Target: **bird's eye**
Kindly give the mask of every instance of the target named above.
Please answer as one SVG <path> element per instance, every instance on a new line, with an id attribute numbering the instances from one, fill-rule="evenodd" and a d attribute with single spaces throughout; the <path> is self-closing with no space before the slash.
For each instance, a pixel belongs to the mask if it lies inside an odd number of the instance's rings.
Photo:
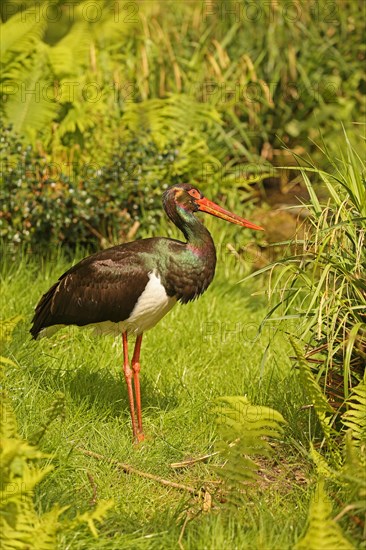
<path id="1" fill-rule="evenodd" d="M 200 199 L 201 197 L 201 195 L 197 189 L 190 189 L 192 190 L 188 191 L 188 194 L 192 196 L 192 197 L 196 199 Z"/>

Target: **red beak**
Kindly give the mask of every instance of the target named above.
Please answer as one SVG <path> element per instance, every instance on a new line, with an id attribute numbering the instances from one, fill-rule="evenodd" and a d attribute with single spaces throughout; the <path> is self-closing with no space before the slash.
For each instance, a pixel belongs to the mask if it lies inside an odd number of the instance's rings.
<path id="1" fill-rule="evenodd" d="M 199 210 L 207 213 L 235 224 L 255 230 L 259 230 L 263 231 L 264 229 L 261 227 L 224 209 L 213 202 L 205 198 L 197 199 L 196 202 L 199 206 Z"/>

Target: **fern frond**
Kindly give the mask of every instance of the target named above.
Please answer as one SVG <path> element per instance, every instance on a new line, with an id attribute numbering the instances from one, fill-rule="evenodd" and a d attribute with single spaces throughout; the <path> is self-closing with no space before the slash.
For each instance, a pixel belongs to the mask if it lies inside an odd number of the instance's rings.
<path id="1" fill-rule="evenodd" d="M 17 426 L 16 418 L 12 408 L 9 400 L 4 390 L 1 390 L 0 395 L 0 441 L 7 439 L 15 438 L 18 431 Z"/>
<path id="2" fill-rule="evenodd" d="M 319 475 L 325 478 L 334 478 L 336 474 L 335 473 L 325 459 L 315 448 L 311 442 L 310 445 L 310 456 L 316 466 Z"/>
<path id="3" fill-rule="evenodd" d="M 2 440 L 0 450 L 1 460 L 1 464 L 4 470 L 3 475 L 3 480 L 7 479 L 5 470 L 9 467 L 9 476 L 12 472 L 12 465 L 13 461 L 19 454 L 26 460 L 37 460 L 46 456 L 37 449 L 37 448 L 30 445 L 26 442 L 22 440 L 18 437 L 15 438 L 5 439 Z M 30 480 L 30 487 L 32 484 Z"/>
<path id="4" fill-rule="evenodd" d="M 39 517 L 32 510 L 28 500 L 26 500 L 22 509 L 17 515 L 15 524 L 14 521 L 14 510 L 9 507 L 6 513 L 0 514 L 0 527 L 1 531 L 0 536 L 1 546 L 2 550 L 17 550 L 21 549 L 34 550 L 54 550 L 57 546 L 57 533 L 60 529 L 59 516 L 64 512 L 67 507 L 61 508 L 55 506 L 50 512 L 46 513 Z"/>
<path id="5" fill-rule="evenodd" d="M 100 109 L 106 107 L 101 103 L 97 105 L 92 103 L 73 98 L 72 106 L 68 111 L 66 115 L 60 123 L 58 129 L 58 135 L 61 137 L 70 132 L 80 131 L 80 133 L 84 133 L 91 128 L 95 127 L 100 119 Z"/>
<path id="6" fill-rule="evenodd" d="M 57 517 L 63 511 L 55 508 L 50 514 L 39 516 L 34 508 L 33 499 L 35 487 L 54 467 L 50 466 L 39 468 L 35 462 L 46 456 L 37 449 L 19 438 L 14 425 L 13 413 L 8 402 L 7 415 L 1 422 L 2 431 L 11 437 L 1 440 L 0 457 L 1 468 L 0 475 L 0 547 L 5 550 L 14 550 L 20 548 L 26 548 L 30 550 L 53 550 L 55 546 L 55 539 L 58 528 Z M 5 395 L 4 402 L 8 400 Z"/>
<path id="7" fill-rule="evenodd" d="M 290 338 L 290 342 L 295 352 L 298 363 L 299 369 L 298 369 L 300 381 L 314 407 L 316 413 L 319 420 L 325 436 L 329 440 L 331 433 L 331 429 L 329 423 L 330 419 L 329 414 L 334 411 L 328 402 L 313 374 L 309 365 L 303 356 L 301 348 L 293 338 Z"/>
<path id="8" fill-rule="evenodd" d="M 358 444 L 366 443 L 366 386 L 365 379 L 353 389 L 353 393 L 347 402 L 349 408 L 342 416 L 342 421 L 344 425 L 352 430 L 352 436 Z"/>
<path id="9" fill-rule="evenodd" d="M 76 517 L 76 524 L 88 523 L 87 524 L 90 530 L 94 537 L 97 537 L 98 535 L 94 522 L 103 522 L 108 512 L 114 505 L 114 501 L 111 499 L 108 500 L 103 500 L 99 501 L 96 507 L 93 511 L 82 514 Z"/>
<path id="10" fill-rule="evenodd" d="M 214 409 L 217 415 L 218 433 L 219 437 L 216 446 L 225 462 L 223 467 L 215 469 L 222 478 L 230 491 L 235 488 L 243 489 L 243 484 L 256 479 L 258 467 L 253 458 L 259 456 L 268 456 L 271 451 L 269 440 L 281 437 L 283 429 L 282 425 L 285 421 L 279 412 L 267 407 L 252 405 L 245 397 L 239 396 L 222 397 L 216 401 L 221 405 Z"/>
<path id="11" fill-rule="evenodd" d="M 357 441 L 352 436 L 351 431 L 347 431 L 345 439 L 345 454 L 344 463 L 339 472 L 339 480 L 343 490 L 346 486 L 347 492 L 351 495 L 346 504 L 351 507 L 361 515 L 366 515 L 366 478 L 364 473 L 366 466 L 366 447 L 363 445 L 359 445 Z"/>
<path id="12" fill-rule="evenodd" d="M 31 9 L 19 12 L 10 18 L 2 26 L 2 39 L 0 45 L 0 54 L 4 62 L 4 55 L 10 52 L 30 51 L 41 39 L 44 33 L 47 23 L 46 17 L 35 18 Z"/>
<path id="13" fill-rule="evenodd" d="M 214 107 L 207 104 L 202 104 L 183 94 L 172 94 L 165 99 L 152 99 L 146 100 L 140 103 L 130 103 L 126 104 L 123 119 L 126 129 L 127 135 L 146 137 L 151 138 L 162 148 L 170 141 L 178 140 L 186 135 L 192 128 L 196 128 L 210 126 L 220 123 L 221 117 Z"/>
<path id="14" fill-rule="evenodd" d="M 4 550 L 54 550 L 57 543 L 56 536 L 61 527 L 59 517 L 68 507 L 61 508 L 57 506 L 53 507 L 49 513 L 39 515 L 34 506 L 33 499 L 35 488 L 54 467 L 50 465 L 43 467 L 38 466 L 38 460 L 47 457 L 36 447 L 21 439 L 17 431 L 15 416 L 11 407 L 10 400 L 2 389 L 0 428 L 1 441 L 0 453 L 0 547 Z M 91 512 L 76 516 L 74 520 L 62 522 L 62 527 L 72 529 L 81 523 L 87 523 L 93 535 L 97 535 L 95 523 L 103 521 L 107 512 L 113 505 L 113 501 L 101 501 L 97 507 Z M 53 419 L 63 414 L 64 406 L 64 397 L 60 393 L 49 409 L 49 417 Z"/>
<path id="15" fill-rule="evenodd" d="M 67 75 L 68 79 L 73 76 L 77 76 L 81 74 L 82 69 L 88 66 L 89 62 L 89 56 L 91 37 L 87 23 L 82 20 L 74 23 L 71 30 L 54 46 L 48 48 L 47 53 L 48 59 L 56 77 L 61 78 Z"/>
<path id="16" fill-rule="evenodd" d="M 47 419 L 40 427 L 31 437 L 30 439 L 32 443 L 37 445 L 40 441 L 46 432 L 50 425 L 55 419 L 59 418 L 63 419 L 65 416 L 65 395 L 61 392 L 56 392 L 54 400 L 48 410 L 46 411 L 47 415 Z"/>
<path id="17" fill-rule="evenodd" d="M 357 441 L 353 437 L 351 431 L 347 431 L 345 437 L 344 460 L 343 469 L 352 472 L 359 471 L 357 470 L 363 471 L 366 466 L 366 446 L 359 446 Z M 365 483 L 366 485 L 366 478 Z"/>
<path id="18" fill-rule="evenodd" d="M 325 490 L 324 482 L 322 479 L 318 484 L 315 492 L 310 503 L 308 519 L 308 525 L 306 533 L 297 543 L 293 549 L 297 550 L 353 550 L 353 546 L 345 537 L 339 525 L 331 518 L 332 508 L 329 498 Z"/>
<path id="19" fill-rule="evenodd" d="M 14 330 L 17 325 L 24 317 L 21 315 L 17 315 L 7 319 L 0 320 L 0 342 L 7 342 L 11 340 L 12 334 Z"/>
<path id="20" fill-rule="evenodd" d="M 51 548 L 57 548 L 57 534 L 62 526 L 59 518 L 68 507 L 66 506 L 61 508 L 56 505 L 51 510 L 40 517 L 32 533 L 33 540 L 37 541 L 37 550 L 47 550 Z"/>
<path id="21" fill-rule="evenodd" d="M 47 78 L 49 72 L 46 53 L 45 54 L 46 46 L 42 47 L 40 46 L 35 54 L 27 60 L 27 68 L 28 72 L 23 76 L 21 85 L 16 93 L 8 96 L 6 107 L 6 117 L 12 124 L 15 130 L 21 135 L 28 134 L 33 140 L 36 131 L 50 126 L 51 122 L 56 116 L 60 108 L 59 104 L 54 100 L 53 91 Z"/>

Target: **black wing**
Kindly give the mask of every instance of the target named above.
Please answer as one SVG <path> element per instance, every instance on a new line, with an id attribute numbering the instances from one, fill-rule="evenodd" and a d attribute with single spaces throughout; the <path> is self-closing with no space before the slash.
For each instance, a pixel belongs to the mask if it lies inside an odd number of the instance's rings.
<path id="1" fill-rule="evenodd" d="M 92 255 L 84 259 L 62 275 L 58 281 L 43 296 L 38 304 L 32 321 L 33 325 L 30 331 L 34 339 L 42 329 L 58 324 L 69 325 L 73 324 L 79 326 L 106 321 L 119 322 L 127 319 L 149 280 L 148 275 L 149 271 L 144 262 L 145 257 L 144 252 L 148 252 L 150 238 L 111 248 Z"/>

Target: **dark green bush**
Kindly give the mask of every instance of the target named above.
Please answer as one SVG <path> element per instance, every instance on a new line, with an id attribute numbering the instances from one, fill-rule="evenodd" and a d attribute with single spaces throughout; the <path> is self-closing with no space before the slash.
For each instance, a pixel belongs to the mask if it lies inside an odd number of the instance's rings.
<path id="1" fill-rule="evenodd" d="M 132 19 L 115 13 L 117 3 L 112 0 L 101 1 L 101 16 L 92 21 L 85 17 L 82 2 L 76 0 L 72 18 L 54 2 L 50 7 L 62 16 L 55 24 L 52 18 L 34 17 L 34 5 L 42 12 L 48 4 L 42 1 L 25 3 L 6 1 L 0 11 L 4 24 L 0 83 L 3 101 L 0 112 L 22 138 L 10 140 L 8 131 L 2 142 L 2 159 L 6 158 L 4 176 L 0 234 L 8 241 L 31 243 L 33 248 L 59 243 L 96 246 L 133 236 L 138 218 L 141 234 L 153 231 L 161 215 L 160 197 L 162 188 L 176 181 L 198 181 L 202 187 L 214 185 L 213 196 L 222 190 L 239 202 L 250 189 L 250 183 L 275 175 L 272 166 L 287 165 L 293 161 L 291 150 L 302 155 L 313 150 L 320 131 L 330 150 L 336 152 L 340 137 L 339 122 L 349 129 L 365 117 L 364 95 L 366 83 L 363 67 L 365 48 L 363 43 L 365 3 L 361 0 L 290 0 L 286 2 L 254 2 L 247 0 L 220 2 L 176 2 L 172 0 L 131 3 L 137 13 Z M 361 141 L 352 128 L 347 134 L 357 149 Z M 280 184 L 289 183 L 284 173 Z M 283 144 L 290 150 L 287 155 L 281 148 Z M 271 184 L 278 184 L 278 179 L 272 177 Z"/>
<path id="2" fill-rule="evenodd" d="M 96 161 L 85 163 L 77 162 L 67 173 L 64 166 L 48 160 L 46 156 L 30 146 L 25 147 L 11 129 L 7 128 L 3 131 L 0 143 L 0 159 L 2 170 L 0 225 L 0 235 L 5 243 L 30 245 L 32 250 L 42 252 L 60 243 L 70 249 L 80 246 L 95 249 L 155 232 L 163 215 L 161 200 L 162 191 L 168 186 L 183 181 L 195 182 L 200 179 L 200 186 L 207 187 L 207 183 L 214 187 L 213 193 L 225 185 L 219 159 L 210 155 L 209 150 L 199 133 L 189 135 L 185 138 L 178 135 L 174 140 L 158 145 L 148 133 L 137 138 L 116 143 L 115 149 L 108 163 L 100 164 Z M 202 172 L 205 162 L 210 164 L 208 182 L 202 182 Z"/>
<path id="3" fill-rule="evenodd" d="M 33 249 L 43 250 L 60 242 L 72 248 L 78 245 L 91 247 L 102 246 L 116 240 L 124 240 L 135 221 L 143 220 L 143 226 L 153 229 L 162 215 L 161 194 L 164 188 L 178 180 L 178 176 L 173 174 L 172 168 L 179 155 L 179 148 L 174 148 L 161 155 L 153 141 L 146 145 L 133 141 L 119 148 L 112 156 L 110 164 L 98 167 L 96 163 L 80 166 L 70 175 L 61 172 L 44 157 L 30 147 L 24 147 L 8 128 L 3 134 L 0 147 L 3 177 L 0 226 L 1 237 L 10 243 L 29 243 Z"/>

